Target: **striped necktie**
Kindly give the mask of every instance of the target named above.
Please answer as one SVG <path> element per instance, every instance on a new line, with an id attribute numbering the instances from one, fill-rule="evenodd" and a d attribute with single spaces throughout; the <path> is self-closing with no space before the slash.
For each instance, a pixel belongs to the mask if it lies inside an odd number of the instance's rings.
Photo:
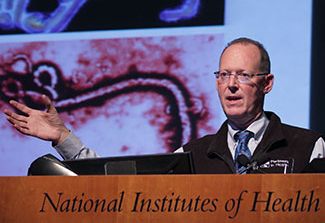
<path id="1" fill-rule="evenodd" d="M 238 143 L 235 152 L 235 161 L 236 173 L 238 173 L 246 167 L 241 166 L 243 167 L 239 168 L 239 165 L 237 161 L 238 156 L 242 154 L 246 156 L 249 160 L 251 157 L 251 153 L 248 147 L 248 143 L 249 139 L 253 137 L 254 135 L 255 134 L 247 130 L 243 130 L 245 131 L 240 131 L 235 134 L 235 140 L 239 142 Z M 246 172 L 242 173 L 245 174 Z"/>

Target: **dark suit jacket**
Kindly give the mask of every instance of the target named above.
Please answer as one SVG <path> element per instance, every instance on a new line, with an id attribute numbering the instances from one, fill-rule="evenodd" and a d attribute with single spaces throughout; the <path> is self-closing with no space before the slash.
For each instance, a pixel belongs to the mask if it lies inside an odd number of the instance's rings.
<path id="1" fill-rule="evenodd" d="M 265 112 L 270 122 L 259 145 L 257 147 L 252 156 L 251 160 L 257 159 L 262 153 L 267 153 L 270 160 L 260 167 L 259 171 L 270 173 L 299 173 L 308 165 L 315 143 L 321 136 L 321 135 L 310 130 L 299 128 L 281 123 L 280 118 L 275 114 L 271 112 Z M 227 143 L 227 134 L 228 132 L 227 121 L 225 121 L 217 133 L 213 135 L 208 135 L 198 139 L 193 140 L 183 146 L 184 151 L 192 151 L 196 173 L 201 174 L 222 174 L 235 173 L 235 165 Z"/>

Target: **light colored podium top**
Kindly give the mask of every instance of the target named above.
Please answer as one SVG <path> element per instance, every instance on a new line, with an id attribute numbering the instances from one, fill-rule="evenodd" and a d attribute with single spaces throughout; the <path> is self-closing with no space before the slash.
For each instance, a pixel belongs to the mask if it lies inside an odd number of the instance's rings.
<path id="1" fill-rule="evenodd" d="M 0 222 L 35 222 L 119 222 L 123 223 L 132 222 L 163 222 L 167 223 L 178 222 L 278 222 L 325 222 L 325 174 L 301 174 L 281 175 L 275 174 L 263 175 L 258 174 L 254 175 L 147 175 L 85 176 L 68 177 L 60 176 L 1 177 L 0 178 Z"/>

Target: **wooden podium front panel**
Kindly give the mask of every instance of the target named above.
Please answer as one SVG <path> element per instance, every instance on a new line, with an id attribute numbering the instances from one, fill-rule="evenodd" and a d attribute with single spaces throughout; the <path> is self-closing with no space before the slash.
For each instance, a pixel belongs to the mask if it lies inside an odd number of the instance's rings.
<path id="1" fill-rule="evenodd" d="M 169 222 L 287 222 L 325 222 L 324 202 L 325 196 L 325 174 L 301 174 L 281 175 L 271 174 L 269 175 L 160 175 L 114 176 L 82 176 L 72 177 L 50 176 L 10 177 L 0 177 L 0 222 L 76 222 L 80 223 L 85 222 Z"/>

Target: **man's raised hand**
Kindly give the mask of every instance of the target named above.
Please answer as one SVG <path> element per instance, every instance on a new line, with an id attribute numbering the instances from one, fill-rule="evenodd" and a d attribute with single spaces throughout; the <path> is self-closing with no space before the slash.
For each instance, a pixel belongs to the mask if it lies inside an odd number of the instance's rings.
<path id="1" fill-rule="evenodd" d="M 51 102 L 51 100 L 44 95 L 42 95 L 42 102 L 46 107 L 46 111 L 42 111 L 30 108 L 16 101 L 12 100 L 9 103 L 14 107 L 27 115 L 20 115 L 6 109 L 5 108 L 4 112 L 7 116 L 7 120 L 20 132 L 24 134 L 36 137 L 48 141 L 52 141 L 54 145 L 60 144 L 62 142 L 68 137 L 70 131 L 66 127 L 60 117 L 56 109 Z"/>

